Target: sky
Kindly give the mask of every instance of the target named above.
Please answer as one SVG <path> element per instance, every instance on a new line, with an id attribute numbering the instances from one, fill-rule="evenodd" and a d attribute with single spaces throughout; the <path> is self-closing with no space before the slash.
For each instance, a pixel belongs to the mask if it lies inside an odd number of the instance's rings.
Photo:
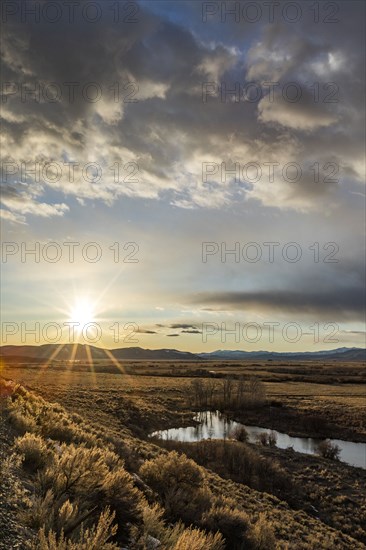
<path id="1" fill-rule="evenodd" d="M 182 1 L 98 2 L 76 1 L 71 9 L 62 2 L 29 2 L 2 2 L 1 123 L 2 344 L 84 343 L 111 348 L 134 346 L 204 352 L 222 349 L 293 351 L 365 346 L 365 161 L 364 87 L 365 9 L 364 2 L 218 2 Z"/>

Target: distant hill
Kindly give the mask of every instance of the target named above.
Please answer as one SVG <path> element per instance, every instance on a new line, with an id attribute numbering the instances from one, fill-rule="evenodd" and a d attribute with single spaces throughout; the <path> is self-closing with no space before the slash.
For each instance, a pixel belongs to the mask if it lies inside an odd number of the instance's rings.
<path id="1" fill-rule="evenodd" d="M 69 360 L 72 358 L 78 361 L 99 360 L 106 360 L 111 359 L 111 355 L 118 360 L 188 360 L 193 361 L 202 360 L 199 356 L 188 352 L 184 352 L 173 349 L 165 349 L 151 350 L 138 347 L 132 347 L 107 350 L 93 346 L 87 346 L 83 344 L 65 344 L 62 348 L 57 344 L 47 344 L 39 346 L 32 346 L 28 345 L 20 346 L 6 345 L 0 347 L 0 355 L 13 363 L 17 360 L 21 363 L 30 358 L 33 363 L 35 359 L 42 360 L 48 359 L 61 360 Z"/>
<path id="2" fill-rule="evenodd" d="M 262 350 L 260 351 L 249 352 L 241 350 L 219 350 L 208 353 L 202 353 L 198 354 L 202 359 L 211 360 L 246 360 L 250 359 L 265 360 L 328 360 L 351 361 L 366 361 L 366 349 L 360 348 L 352 348 L 342 347 L 331 350 L 324 350 L 313 352 L 270 352 Z"/>

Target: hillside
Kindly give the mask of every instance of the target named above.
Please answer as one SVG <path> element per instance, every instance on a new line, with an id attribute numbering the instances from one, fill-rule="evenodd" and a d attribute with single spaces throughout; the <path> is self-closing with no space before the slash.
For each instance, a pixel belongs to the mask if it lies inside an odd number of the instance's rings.
<path id="1" fill-rule="evenodd" d="M 122 425 L 116 430 L 113 423 L 96 424 L 75 412 L 66 410 L 60 403 L 52 403 L 23 387 L 0 378 L 3 398 L 0 457 L 2 474 L 9 480 L 8 487 L 17 489 L 4 494 L 4 513 L 0 515 L 0 528 L 5 537 L 0 543 L 0 549 L 8 550 L 16 535 L 17 548 L 37 550 L 55 548 L 107 550 L 159 548 L 165 550 L 235 550 L 244 547 L 249 550 L 271 550 L 290 549 L 311 550 L 328 548 L 360 550 L 365 547 L 361 542 L 324 523 L 318 518 L 302 510 L 294 510 L 285 502 L 274 496 L 224 478 L 176 452 L 169 452 L 148 441 L 137 438 L 128 427 Z M 11 529 L 7 524 L 11 515 L 13 519 Z"/>
<path id="2" fill-rule="evenodd" d="M 307 360 L 311 361 L 318 360 L 355 361 L 366 361 L 366 349 L 360 348 L 347 348 L 343 347 L 332 350 L 325 350 L 313 352 L 277 352 L 259 351 L 249 352 L 241 350 L 219 350 L 208 353 L 200 353 L 199 355 L 202 359 L 213 360 L 246 360 L 250 359 L 267 360 Z"/>
<path id="3" fill-rule="evenodd" d="M 8 357 L 27 358 L 48 359 L 52 357 L 56 360 L 68 360 L 72 359 L 77 361 L 100 360 L 110 359 L 112 355 L 116 360 L 187 360 L 192 361 L 200 359 L 198 355 L 173 349 L 163 349 L 151 350 L 138 347 L 130 347 L 107 350 L 94 346 L 79 344 L 65 344 L 61 347 L 57 344 L 45 344 L 40 346 L 26 345 L 20 346 L 8 345 L 0 347 L 0 356 L 8 358 Z"/>

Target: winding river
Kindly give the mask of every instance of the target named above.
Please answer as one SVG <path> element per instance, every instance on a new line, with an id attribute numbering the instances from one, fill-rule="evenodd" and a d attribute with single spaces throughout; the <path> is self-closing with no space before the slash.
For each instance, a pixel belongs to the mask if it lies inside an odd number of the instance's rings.
<path id="1" fill-rule="evenodd" d="M 284 433 L 256 426 L 244 425 L 234 421 L 230 420 L 224 415 L 218 411 L 214 412 L 208 411 L 199 413 L 193 418 L 200 423 L 195 426 L 168 429 L 155 432 L 150 435 L 165 439 L 189 442 L 199 441 L 205 439 L 220 439 L 229 438 L 232 431 L 238 427 L 244 426 L 248 433 L 249 437 L 249 442 L 256 443 L 258 434 L 263 432 L 275 434 L 277 439 L 276 446 L 281 449 L 286 449 L 291 446 L 295 451 L 307 454 L 316 454 L 318 445 L 321 440 L 308 437 L 294 437 Z M 340 449 L 339 459 L 349 465 L 366 469 L 366 443 L 359 443 L 335 439 L 330 439 L 331 442 L 337 445 Z"/>

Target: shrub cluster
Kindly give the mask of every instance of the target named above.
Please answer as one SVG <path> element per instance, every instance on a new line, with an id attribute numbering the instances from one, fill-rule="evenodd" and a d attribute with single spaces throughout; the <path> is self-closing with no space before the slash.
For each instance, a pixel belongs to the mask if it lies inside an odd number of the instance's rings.
<path id="1" fill-rule="evenodd" d="M 196 527 L 207 530 L 215 536 L 219 533 L 225 539 L 225 548 L 232 550 L 251 549 L 264 549 L 260 540 L 265 539 L 268 544 L 266 550 L 275 549 L 275 540 L 272 527 L 262 516 L 253 527 L 248 516 L 243 510 L 238 508 L 233 500 L 222 498 L 218 499 L 214 497 L 208 486 L 203 469 L 185 455 L 174 451 L 166 455 L 161 455 L 154 459 L 145 462 L 140 469 L 140 474 L 144 481 L 150 485 L 157 494 L 164 511 L 165 518 L 169 520 L 181 520 L 194 523 Z M 178 540 L 182 546 L 176 545 L 175 549 L 188 548 L 186 541 L 192 540 L 192 548 L 211 548 L 211 546 L 200 546 L 200 536 L 193 530 L 189 537 L 187 533 Z M 217 547 L 212 538 L 213 549 Z"/>
<path id="2" fill-rule="evenodd" d="M 261 406 L 266 403 L 266 391 L 264 383 L 256 377 L 233 379 L 228 376 L 220 380 L 214 379 L 206 379 L 198 378 L 193 380 L 188 388 L 188 398 L 189 404 L 197 408 L 204 408 L 226 410 L 242 410 Z"/>
<path id="3" fill-rule="evenodd" d="M 318 449 L 317 447 L 318 454 L 325 458 L 333 460 L 339 460 L 340 451 L 340 447 L 334 443 L 328 440 L 322 440 L 318 445 Z"/>
<path id="4" fill-rule="evenodd" d="M 20 452 L 23 458 L 23 466 L 34 473 L 33 483 L 35 489 L 27 510 L 23 512 L 23 520 L 27 525 L 36 529 L 43 529 L 44 536 L 51 532 L 60 537 L 68 536 L 72 542 L 79 539 L 85 526 L 94 526 L 103 513 L 106 518 L 106 510 L 110 510 L 114 519 L 113 534 L 116 541 L 121 542 L 129 539 L 131 525 L 138 525 L 143 522 L 140 508 L 142 496 L 139 490 L 134 486 L 132 476 L 124 469 L 122 461 L 113 451 L 97 448 L 88 448 L 83 444 L 77 445 L 64 443 L 56 447 L 33 434 L 27 433 L 16 440 L 15 449 Z"/>
<path id="5" fill-rule="evenodd" d="M 165 440 L 159 440 L 158 443 L 168 449 L 175 449 L 187 455 L 199 464 L 216 472 L 223 477 L 228 477 L 234 481 L 247 485 L 257 490 L 268 492 L 283 498 L 286 494 L 290 495 L 294 490 L 292 479 L 276 460 L 262 456 L 258 451 L 248 445 L 237 441 L 205 440 L 190 443 Z"/>
<path id="6" fill-rule="evenodd" d="M 236 507 L 234 502 L 214 497 L 207 482 L 205 470 L 190 458 L 177 452 L 160 451 L 156 457 L 143 462 L 139 470 L 141 478 L 128 472 L 123 461 L 111 443 L 106 443 L 101 432 L 92 427 L 77 415 L 70 415 L 59 405 L 50 403 L 19 386 L 5 398 L 8 421 L 20 435 L 14 442 L 14 462 L 21 465 L 32 487 L 27 506 L 21 513 L 21 521 L 38 533 L 30 547 L 34 550 L 114 550 L 126 544 L 130 550 L 144 550 L 158 547 L 165 550 L 212 550 L 261 549 L 260 540 L 266 540 L 266 549 L 271 550 L 272 526 L 262 517 L 253 525 L 244 511 Z M 245 449 L 245 444 L 230 442 Z M 231 459 L 233 468 L 236 459 L 232 453 Z"/>
<path id="7" fill-rule="evenodd" d="M 275 447 L 277 442 L 277 437 L 275 432 L 271 431 L 270 433 L 264 432 L 259 433 L 257 436 L 257 440 L 261 445 L 266 446 Z"/>

